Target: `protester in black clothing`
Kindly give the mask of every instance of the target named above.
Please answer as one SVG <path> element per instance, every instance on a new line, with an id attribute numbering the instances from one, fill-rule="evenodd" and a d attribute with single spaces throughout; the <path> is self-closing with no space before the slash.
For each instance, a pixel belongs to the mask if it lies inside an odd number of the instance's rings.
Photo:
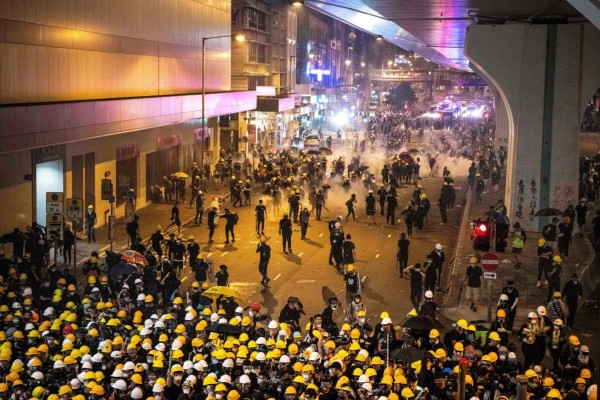
<path id="1" fill-rule="evenodd" d="M 260 253 L 259 266 L 259 272 L 262 277 L 261 284 L 266 286 L 270 280 L 267 274 L 268 265 L 271 255 L 271 250 L 270 246 L 266 242 L 266 238 L 262 237 L 259 244 L 258 244 L 256 252 Z"/>
<path id="2" fill-rule="evenodd" d="M 264 230 L 266 214 L 266 207 L 263 203 L 263 199 L 259 199 L 258 203 L 260 203 L 255 207 L 256 227 L 256 231 L 257 235 L 260 234 L 264 234 Z"/>
<path id="3" fill-rule="evenodd" d="M 405 218 L 405 221 L 407 229 L 407 234 L 410 238 L 412 236 L 414 220 L 414 211 L 412 205 L 408 205 L 402 212 Z"/>
<path id="4" fill-rule="evenodd" d="M 334 261 L 335 261 L 335 265 L 338 270 L 340 270 L 340 268 L 343 263 L 343 246 L 344 236 L 341 230 L 341 225 L 336 223 L 336 227 L 330 235 L 331 254 Z M 329 263 L 332 265 L 334 263 Z"/>
<path id="5" fill-rule="evenodd" d="M 225 208 L 224 214 L 217 215 L 221 218 L 223 218 L 226 220 L 225 229 L 225 233 L 226 239 L 225 243 L 226 245 L 230 244 L 229 238 L 231 233 L 231 239 L 232 237 L 231 243 L 235 243 L 235 235 L 234 228 L 238 221 L 238 213 L 231 213 L 229 209 Z"/>
<path id="6" fill-rule="evenodd" d="M 425 277 L 425 273 L 421 269 L 421 263 L 417 263 L 404 269 L 403 273 L 410 274 L 410 289 L 411 287 L 410 296 L 411 302 L 415 310 L 419 310 L 420 305 L 422 296 L 423 288 L 423 278 Z"/>
<path id="7" fill-rule="evenodd" d="M 309 213 L 308 208 L 305 204 L 300 212 L 299 218 L 301 233 L 301 239 L 304 240 L 306 239 L 307 230 L 309 226 L 310 212 Z"/>
<path id="8" fill-rule="evenodd" d="M 71 230 L 70 226 L 66 225 L 64 229 L 63 240 L 63 258 L 65 264 L 70 264 L 72 257 L 72 250 L 75 240 L 75 236 Z"/>
<path id="9" fill-rule="evenodd" d="M 150 238 L 151 244 L 152 249 L 156 252 L 160 260 L 161 257 L 162 259 L 163 252 L 162 248 L 162 244 L 164 241 L 164 237 L 161 232 L 162 228 L 159 224 L 156 228 L 156 231 L 152 234 Z"/>
<path id="10" fill-rule="evenodd" d="M 568 316 L 566 319 L 566 324 L 568 328 L 573 329 L 574 325 L 575 317 L 577 311 L 578 305 L 579 300 L 583 299 L 583 289 L 581 283 L 579 282 L 577 273 L 572 273 L 571 278 L 564 286 L 561 293 L 564 301 L 568 308 Z"/>
<path id="11" fill-rule="evenodd" d="M 178 201 L 175 201 L 171 211 L 171 224 L 177 225 L 178 233 L 180 233 L 181 227 L 181 223 L 179 210 L 178 205 Z"/>
<path id="12" fill-rule="evenodd" d="M 391 193 L 389 193 L 386 198 L 387 206 L 387 215 L 386 213 L 387 218 L 386 221 L 388 224 L 395 225 L 395 211 L 398 205 L 398 203 L 396 197 Z"/>
<path id="13" fill-rule="evenodd" d="M 380 185 L 380 189 L 377 192 L 377 196 L 380 207 L 380 214 L 381 216 L 385 216 L 384 209 L 385 211 L 385 204 L 387 197 L 387 192 L 384 185 Z"/>
<path id="14" fill-rule="evenodd" d="M 215 219 L 218 217 L 217 208 L 218 207 L 212 207 L 212 209 L 208 212 L 207 217 L 207 222 L 209 230 L 209 239 L 208 243 L 214 243 L 213 238 L 214 233 L 216 225 Z"/>
<path id="15" fill-rule="evenodd" d="M 397 257 L 399 265 L 400 275 L 401 277 L 405 276 L 403 271 L 407 268 L 409 255 L 410 241 L 406 237 L 406 233 L 402 232 L 398 241 L 398 248 Z"/>
<path id="16" fill-rule="evenodd" d="M 217 286 L 229 286 L 229 274 L 226 265 L 220 265 L 219 270 L 215 275 L 216 281 Z"/>
<path id="17" fill-rule="evenodd" d="M 188 240 L 189 244 L 188 244 L 187 248 L 189 267 L 192 268 L 195 263 L 197 258 L 200 253 L 200 248 L 199 244 L 195 242 L 195 238 L 193 235 L 189 235 Z"/>
<path id="18" fill-rule="evenodd" d="M 292 223 L 289 218 L 288 213 L 284 213 L 283 217 L 279 223 L 279 233 L 282 237 L 283 252 L 287 254 L 286 249 L 287 244 L 288 252 L 292 252 L 291 246 L 292 228 Z"/>
<path id="19" fill-rule="evenodd" d="M 133 219 L 131 222 L 127 223 L 126 228 L 127 233 L 129 236 L 132 249 L 133 249 L 134 245 L 137 243 L 139 235 L 139 217 L 138 215 L 134 215 Z"/>
<path id="20" fill-rule="evenodd" d="M 348 220 L 350 215 L 352 215 L 353 220 L 357 219 L 355 217 L 354 204 L 357 202 L 355 194 L 351 194 L 351 198 L 347 200 L 345 204 L 348 212 L 346 216 L 346 221 Z"/>
<path id="21" fill-rule="evenodd" d="M 282 323 L 283 322 L 289 324 L 292 331 L 301 331 L 299 323 L 301 315 L 305 314 L 302 304 L 297 297 L 291 296 L 287 299 L 287 303 L 282 309 L 279 316 L 279 322 Z"/>
<path id="22" fill-rule="evenodd" d="M 376 209 L 376 200 L 374 195 L 373 194 L 373 190 L 369 190 L 369 193 L 365 200 L 366 204 L 366 212 L 367 218 L 372 216 L 373 224 L 376 225 L 375 217 Z"/>
<path id="23" fill-rule="evenodd" d="M 434 266 L 437 271 L 437 282 L 438 286 L 441 286 L 441 278 L 443 270 L 443 266 L 445 261 L 445 254 L 442 250 L 442 247 L 440 243 L 437 243 L 434 250 L 430 254 Z"/>
<path id="24" fill-rule="evenodd" d="M 552 260 L 553 254 L 552 248 L 546 244 L 546 241 L 543 237 L 538 239 L 538 246 L 537 250 L 538 260 L 538 267 L 537 282 L 536 287 L 540 287 L 542 283 L 541 279 L 543 275 L 545 281 L 547 281 L 549 271 L 552 264 Z"/>
<path id="25" fill-rule="evenodd" d="M 324 206 L 325 201 L 324 197 L 323 192 L 320 188 L 316 195 L 315 200 L 316 218 L 317 222 L 321 220 L 321 213 Z"/>
<path id="26" fill-rule="evenodd" d="M 517 305 L 519 301 L 519 294 L 517 289 L 514 285 L 514 280 L 509 280 L 506 287 L 502 289 L 501 294 L 507 295 L 508 299 L 506 301 L 508 309 L 507 324 L 509 330 L 512 330 L 517 310 Z"/>

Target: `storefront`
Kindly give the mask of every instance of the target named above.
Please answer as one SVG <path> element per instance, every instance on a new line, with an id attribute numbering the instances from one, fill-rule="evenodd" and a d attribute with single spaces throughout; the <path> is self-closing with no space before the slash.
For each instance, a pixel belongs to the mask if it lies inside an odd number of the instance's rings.
<path id="1" fill-rule="evenodd" d="M 138 189 L 137 179 L 139 155 L 139 142 L 134 142 L 121 147 L 117 147 L 116 152 L 116 173 L 117 177 L 116 182 L 116 194 L 115 192 L 117 206 L 118 206 L 124 203 L 123 197 L 127 195 L 130 189 L 133 189 L 137 195 Z"/>
<path id="2" fill-rule="evenodd" d="M 151 153 L 146 154 L 146 178 L 147 200 L 151 200 L 151 191 L 147 189 L 154 185 L 163 186 L 163 177 L 167 177 L 172 173 L 180 171 L 180 149 L 182 140 L 180 134 L 170 134 L 172 135 L 161 136 L 157 137 L 157 142 L 156 151 Z"/>

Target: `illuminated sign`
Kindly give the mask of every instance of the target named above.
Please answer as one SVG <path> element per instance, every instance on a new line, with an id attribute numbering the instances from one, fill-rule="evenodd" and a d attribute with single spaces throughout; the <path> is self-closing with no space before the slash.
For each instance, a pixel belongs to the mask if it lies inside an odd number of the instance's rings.
<path id="1" fill-rule="evenodd" d="M 329 70 L 317 69 L 311 69 L 310 72 L 311 75 L 316 75 L 317 77 L 317 81 L 321 82 L 322 80 L 322 76 L 325 75 L 329 76 L 330 75 L 330 71 Z"/>
<path id="2" fill-rule="evenodd" d="M 272 97 L 276 96 L 276 88 L 273 86 L 256 86 L 256 92 L 257 96 Z"/>

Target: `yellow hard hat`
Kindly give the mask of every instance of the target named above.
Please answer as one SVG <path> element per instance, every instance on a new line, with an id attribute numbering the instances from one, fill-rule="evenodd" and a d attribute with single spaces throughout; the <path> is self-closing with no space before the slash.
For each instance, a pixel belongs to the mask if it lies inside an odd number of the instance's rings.
<path id="1" fill-rule="evenodd" d="M 477 264 L 478 262 L 478 261 L 477 257 L 471 256 L 469 260 L 469 263 L 472 264 Z"/>

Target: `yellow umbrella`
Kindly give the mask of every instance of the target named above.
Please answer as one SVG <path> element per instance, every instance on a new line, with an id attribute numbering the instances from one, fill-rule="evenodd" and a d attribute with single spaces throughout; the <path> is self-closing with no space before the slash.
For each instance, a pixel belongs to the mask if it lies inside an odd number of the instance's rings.
<path id="1" fill-rule="evenodd" d="M 218 298 L 220 296 L 231 297 L 238 303 L 243 301 L 242 296 L 236 289 L 230 287 L 222 286 L 213 286 L 201 293 L 205 296 L 214 299 Z"/>
<path id="2" fill-rule="evenodd" d="M 178 178 L 182 178 L 186 179 L 190 177 L 189 176 L 187 173 L 183 172 L 177 172 L 173 174 L 174 176 Z"/>

